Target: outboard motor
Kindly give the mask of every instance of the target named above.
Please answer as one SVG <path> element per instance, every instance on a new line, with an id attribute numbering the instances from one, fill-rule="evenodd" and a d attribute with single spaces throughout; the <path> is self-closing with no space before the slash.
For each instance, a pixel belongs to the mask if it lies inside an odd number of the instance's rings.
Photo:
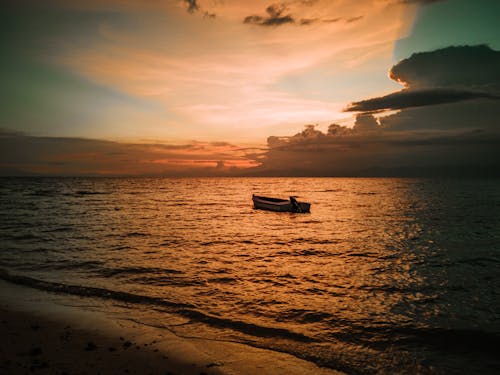
<path id="1" fill-rule="evenodd" d="M 295 198 L 294 196 L 290 196 L 289 198 L 294 210 L 294 212 L 302 212 L 301 208 L 299 204 Z"/>

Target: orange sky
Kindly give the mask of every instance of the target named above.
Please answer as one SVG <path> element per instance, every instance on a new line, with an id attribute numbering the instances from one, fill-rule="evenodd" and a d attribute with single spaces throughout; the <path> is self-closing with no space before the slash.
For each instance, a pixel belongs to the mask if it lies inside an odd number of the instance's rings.
<path id="1" fill-rule="evenodd" d="M 1 173 L 203 175 L 231 173 L 239 169 L 254 170 L 258 173 L 280 174 L 298 164 L 305 165 L 300 173 L 310 173 L 307 167 L 318 155 L 296 152 L 296 147 L 317 150 L 316 143 L 332 143 L 315 174 L 343 173 L 350 168 L 335 170 L 322 168 L 342 159 L 337 147 L 339 133 L 357 138 L 357 142 L 340 148 L 362 147 L 358 140 L 369 141 L 370 137 L 348 132 L 355 125 L 359 131 L 376 127 L 397 131 L 430 131 L 462 127 L 492 128 L 495 111 L 496 86 L 487 81 L 465 81 L 454 70 L 452 82 L 432 80 L 437 75 L 450 74 L 431 66 L 453 66 L 446 62 L 453 50 L 437 51 L 446 47 L 498 43 L 497 25 L 487 0 L 472 3 L 464 0 L 290 0 L 281 2 L 232 0 L 51 0 L 44 2 L 23 0 L 5 7 L 2 17 L 2 100 L 0 104 L 0 143 L 5 144 L 0 162 Z M 424 94 L 426 105 L 482 98 L 481 107 L 458 103 L 453 107 L 413 109 L 411 101 L 418 100 L 418 79 L 432 84 Z M 418 78 L 402 90 L 398 73 L 388 73 L 402 58 L 411 60 L 405 69 Z M 459 50 L 475 72 L 474 54 L 480 54 L 493 62 L 496 51 L 477 48 Z M 412 54 L 421 51 L 435 51 L 424 58 L 430 77 L 423 77 Z M 394 154 L 392 136 L 383 136 L 381 159 Z M 357 151 L 352 150 L 352 163 L 361 171 L 374 157 L 369 152 L 361 163 Z M 354 110 L 377 112 L 378 121 L 369 115 L 357 119 Z M 268 140 L 289 139 L 274 148 Z M 428 135 L 415 134 L 418 143 Z M 443 90 L 439 85 L 443 82 L 452 83 Z M 304 132 L 304 127 L 312 124 L 317 126 Z M 394 155 L 395 165 L 402 159 Z M 329 127 L 332 123 L 346 127 Z"/>
<path id="2" fill-rule="evenodd" d="M 392 65 L 394 41 L 404 35 L 411 23 L 415 8 L 388 1 L 288 1 L 283 13 L 292 15 L 297 22 L 279 26 L 260 26 L 241 22 L 249 15 L 265 16 L 269 1 L 198 1 L 199 10 L 189 13 L 183 1 L 166 1 L 86 2 L 70 5 L 92 11 L 107 9 L 119 10 L 127 18 L 126 22 L 103 21 L 98 24 L 97 37 L 90 43 L 74 43 L 71 38 L 56 40 L 58 48 L 50 57 L 51 63 L 75 73 L 94 83 L 108 87 L 143 101 L 144 105 L 133 110 L 125 107 L 107 108 L 101 119 L 103 126 L 81 135 L 102 138 L 125 140 L 156 139 L 172 141 L 191 139 L 206 141 L 221 140 L 252 143 L 263 142 L 269 134 L 287 134 L 301 129 L 304 124 L 316 123 L 325 127 L 332 122 L 353 123 L 352 118 L 341 111 L 351 100 L 368 95 L 378 95 L 393 90 L 397 85 L 386 77 L 388 68 Z M 366 72 L 373 72 L 372 82 L 366 82 Z M 298 25 L 304 19 L 314 23 L 308 25 Z M 216 14 L 214 19 L 204 14 Z"/>

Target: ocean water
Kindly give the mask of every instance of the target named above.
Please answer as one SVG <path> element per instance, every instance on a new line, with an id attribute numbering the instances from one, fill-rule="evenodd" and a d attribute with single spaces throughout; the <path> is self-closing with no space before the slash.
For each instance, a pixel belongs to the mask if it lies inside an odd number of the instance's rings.
<path id="1" fill-rule="evenodd" d="M 0 186 L 0 279 L 63 295 L 73 295 L 108 301 L 108 309 L 124 312 L 137 321 L 174 331 L 179 335 L 234 341 L 289 353 L 324 366 L 354 374 L 397 373 L 447 374 L 499 373 L 500 364 L 500 180 L 288 178 L 2 178 Z M 311 214 L 277 213 L 252 209 L 251 193 L 284 197 L 294 195 L 312 204 Z"/>

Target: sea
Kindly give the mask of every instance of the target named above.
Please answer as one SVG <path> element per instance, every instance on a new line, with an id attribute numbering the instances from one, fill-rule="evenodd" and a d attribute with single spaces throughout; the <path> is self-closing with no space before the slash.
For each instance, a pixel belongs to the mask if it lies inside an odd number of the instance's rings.
<path id="1" fill-rule="evenodd" d="M 0 279 L 62 296 L 106 301 L 108 310 L 161 329 L 167 329 L 181 336 L 230 341 L 287 353 L 322 366 L 354 374 L 500 374 L 500 179 L 296 178 L 67 178 L 0 178 Z M 312 204 L 310 213 L 278 213 L 253 209 L 252 194 L 280 197 L 295 196 Z"/>

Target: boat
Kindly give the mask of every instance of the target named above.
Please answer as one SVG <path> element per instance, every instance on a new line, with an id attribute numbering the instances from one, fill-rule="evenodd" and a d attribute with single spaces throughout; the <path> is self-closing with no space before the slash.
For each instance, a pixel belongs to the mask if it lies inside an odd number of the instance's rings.
<path id="1" fill-rule="evenodd" d="M 280 212 L 309 213 L 311 204 L 306 202 L 301 202 L 297 201 L 295 197 L 291 196 L 287 199 L 276 198 L 260 196 L 253 194 L 252 197 L 255 209 L 259 209 Z"/>

